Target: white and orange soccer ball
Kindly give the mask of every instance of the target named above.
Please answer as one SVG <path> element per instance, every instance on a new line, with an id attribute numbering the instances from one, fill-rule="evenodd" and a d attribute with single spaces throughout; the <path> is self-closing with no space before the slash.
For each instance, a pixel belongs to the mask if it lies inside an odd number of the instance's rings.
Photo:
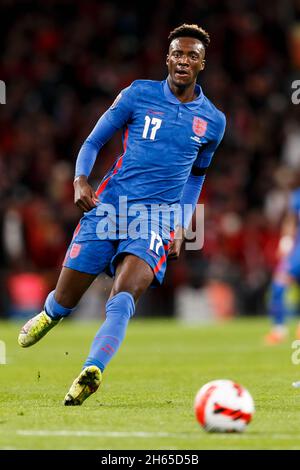
<path id="1" fill-rule="evenodd" d="M 198 392 L 195 398 L 194 408 L 196 417 L 201 426 L 208 432 L 243 432 L 252 419 L 255 408 L 253 399 L 247 389 L 240 385 L 230 380 L 215 380 L 204 385 Z"/>

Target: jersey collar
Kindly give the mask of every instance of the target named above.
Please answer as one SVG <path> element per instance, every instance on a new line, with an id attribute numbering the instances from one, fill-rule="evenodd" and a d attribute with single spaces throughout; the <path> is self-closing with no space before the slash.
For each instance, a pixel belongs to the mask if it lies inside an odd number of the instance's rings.
<path id="1" fill-rule="evenodd" d="M 163 81 L 162 80 L 164 94 L 166 99 L 170 102 L 174 104 L 181 105 L 183 105 L 192 110 L 198 107 L 202 104 L 204 97 L 204 95 L 201 88 L 198 84 L 196 84 L 195 89 L 198 95 L 196 99 L 190 102 L 184 103 L 183 103 L 174 95 L 169 86 L 167 79 Z"/>

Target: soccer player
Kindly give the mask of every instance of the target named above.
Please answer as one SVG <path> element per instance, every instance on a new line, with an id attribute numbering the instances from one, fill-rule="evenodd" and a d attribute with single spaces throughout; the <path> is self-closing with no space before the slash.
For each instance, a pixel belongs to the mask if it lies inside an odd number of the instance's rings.
<path id="1" fill-rule="evenodd" d="M 292 284 L 300 284 L 300 187 L 291 192 L 288 210 L 283 220 L 280 240 L 278 249 L 279 255 L 279 263 L 275 270 L 270 289 L 270 298 L 268 304 L 268 311 L 273 323 L 271 330 L 265 337 L 265 343 L 271 345 L 277 344 L 283 342 L 287 337 L 287 332 L 286 321 L 289 311 L 286 302 L 286 297 L 287 291 Z M 300 324 L 296 332 L 296 337 L 300 340 Z"/>
<path id="2" fill-rule="evenodd" d="M 162 283 L 166 268 L 166 259 L 178 257 L 186 230 L 199 197 L 207 169 L 224 133 L 225 127 L 225 116 L 210 101 L 196 82 L 198 74 L 204 69 L 206 49 L 210 41 L 209 34 L 199 26 L 183 24 L 172 31 L 169 36 L 169 48 L 166 60 L 168 71 L 167 79 L 162 81 L 137 80 L 119 94 L 112 105 L 101 117 L 81 148 L 77 158 L 74 184 L 75 202 L 84 212 L 67 252 L 55 291 L 50 292 L 45 302 L 44 310 L 25 324 L 20 333 L 18 341 L 22 347 L 31 346 L 39 340 L 63 318 L 69 315 L 76 306 L 84 293 L 97 276 L 105 271 L 114 277 L 113 287 L 106 305 L 106 318 L 96 335 L 82 371 L 74 381 L 64 400 L 64 405 L 81 405 L 86 398 L 96 391 L 102 381 L 102 373 L 122 343 L 130 318 L 134 315 L 136 302 L 149 286 Z M 123 143 L 124 151 L 104 178 L 95 193 L 89 184 L 88 179 L 99 150 L 119 128 L 123 128 Z M 188 204 L 192 207 L 182 222 L 177 222 L 180 211 L 171 212 L 174 207 L 183 207 Z M 140 237 L 131 235 L 137 221 L 133 214 L 139 213 Z"/>

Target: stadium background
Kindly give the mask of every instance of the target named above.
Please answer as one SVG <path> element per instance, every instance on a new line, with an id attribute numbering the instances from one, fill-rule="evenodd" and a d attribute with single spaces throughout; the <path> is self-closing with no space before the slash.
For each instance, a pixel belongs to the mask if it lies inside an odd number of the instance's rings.
<path id="1" fill-rule="evenodd" d="M 211 42 L 207 55 L 207 68 L 199 78 L 205 93 L 227 116 L 227 132 L 209 171 L 201 200 L 205 205 L 205 245 L 201 252 L 183 252 L 179 261 L 170 263 L 164 286 L 146 294 L 139 306 L 139 315 L 188 315 L 205 320 L 210 316 L 226 317 L 235 314 L 264 314 L 266 293 L 272 270 L 275 264 L 280 221 L 286 200 L 290 175 L 289 168 L 295 173 L 300 166 L 300 107 L 291 102 L 291 81 L 300 78 L 300 2 L 280 0 L 199 1 L 144 1 L 135 6 L 130 2 L 78 1 L 64 0 L 39 2 L 3 0 L 1 4 L 0 58 L 0 79 L 5 81 L 7 88 L 7 103 L 0 108 L 0 303 L 0 316 L 13 318 L 28 316 L 39 310 L 48 291 L 54 287 L 65 251 L 81 213 L 73 204 L 73 171 L 78 150 L 99 116 L 111 103 L 120 90 L 136 78 L 164 79 L 166 75 L 165 59 L 169 31 L 183 22 L 198 23 L 210 32 Z M 83 301 L 75 316 L 98 317 L 109 290 L 110 280 L 105 277 L 95 283 Z M 96 184 L 121 150 L 120 136 L 116 136 L 101 152 L 94 169 L 92 181 Z"/>

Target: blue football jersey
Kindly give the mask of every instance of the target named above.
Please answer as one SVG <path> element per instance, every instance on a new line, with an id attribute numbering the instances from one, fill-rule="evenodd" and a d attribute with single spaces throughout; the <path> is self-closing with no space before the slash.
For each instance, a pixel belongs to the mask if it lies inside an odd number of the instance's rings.
<path id="1" fill-rule="evenodd" d="M 194 101 L 187 103 L 180 102 L 170 90 L 167 80 L 161 82 L 146 80 L 137 80 L 124 90 L 120 94 L 105 115 L 115 128 L 123 128 L 123 142 L 124 152 L 107 175 L 103 179 L 97 191 L 101 201 L 117 205 L 117 198 L 122 195 L 127 197 L 128 203 L 139 202 L 145 203 L 174 204 L 179 202 L 192 166 L 205 167 L 209 166 L 212 156 L 223 136 L 225 128 L 225 116 L 204 95 L 201 89 L 197 84 L 198 96 Z"/>
<path id="2" fill-rule="evenodd" d="M 175 205 L 179 203 L 192 167 L 207 168 L 217 147 L 222 139 L 225 128 L 225 115 L 215 107 L 203 93 L 200 86 L 196 85 L 197 97 L 194 101 L 183 103 L 177 99 L 166 81 L 137 80 L 121 92 L 103 116 L 106 124 L 110 122 L 112 130 L 123 128 L 123 153 L 102 180 L 96 192 L 100 201 L 99 207 L 93 209 L 87 213 L 91 229 L 86 228 L 86 232 L 94 232 L 95 217 L 100 214 L 101 205 L 112 204 L 118 212 L 120 197 L 125 197 L 128 207 L 133 204 L 154 205 Z M 96 125 L 88 139 L 100 147 L 100 141 L 98 129 L 104 123 L 102 118 Z"/>

